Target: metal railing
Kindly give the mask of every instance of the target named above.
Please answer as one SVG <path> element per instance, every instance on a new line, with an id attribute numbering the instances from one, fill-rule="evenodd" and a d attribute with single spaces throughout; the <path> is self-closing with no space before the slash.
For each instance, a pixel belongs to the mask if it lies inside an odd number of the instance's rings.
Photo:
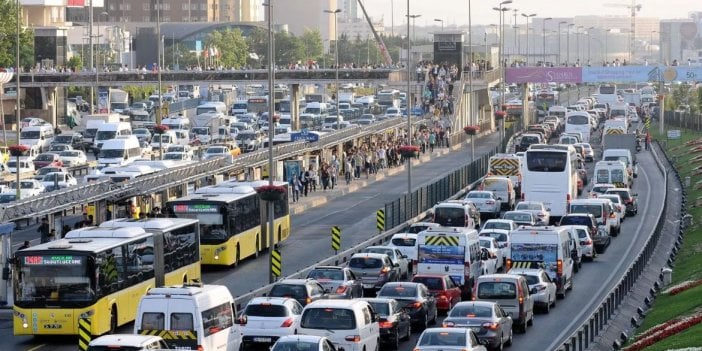
<path id="1" fill-rule="evenodd" d="M 559 344 L 557 351 L 583 351 L 589 348 L 595 342 L 595 338 L 604 330 L 609 320 L 620 306 L 646 268 L 648 262 L 655 250 L 665 222 L 665 214 L 667 207 L 668 191 L 667 193 L 668 177 L 667 172 L 654 148 L 650 148 L 657 166 L 664 176 L 663 190 L 665 188 L 663 204 L 658 214 L 658 220 L 656 226 L 646 242 L 617 285 L 610 290 L 601 300 L 596 310 L 569 336 Z"/>
<path id="2" fill-rule="evenodd" d="M 150 194 L 193 181 L 197 179 L 217 174 L 230 174 L 244 171 L 249 167 L 257 167 L 267 162 L 268 150 L 263 149 L 236 157 L 231 165 L 227 162 L 225 157 L 161 171 L 150 175 L 133 179 L 123 183 L 115 184 L 108 181 L 87 184 L 16 201 L 0 207 L 0 222 L 4 222 L 35 217 L 61 212 L 87 203 L 101 200 L 127 197 Z M 394 128 L 403 128 L 405 119 L 399 117 L 368 126 L 361 127 L 357 126 L 329 133 L 316 142 L 310 143 L 303 141 L 292 142 L 274 146 L 274 160 L 281 160 L 312 151 L 334 146 L 353 139 L 360 138 Z"/>

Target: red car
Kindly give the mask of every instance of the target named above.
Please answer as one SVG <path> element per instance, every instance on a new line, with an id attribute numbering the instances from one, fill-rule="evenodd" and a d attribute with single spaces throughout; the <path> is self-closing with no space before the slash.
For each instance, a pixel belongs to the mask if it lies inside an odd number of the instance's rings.
<path id="1" fill-rule="evenodd" d="M 63 167 L 63 163 L 60 159 L 58 154 L 50 153 L 45 153 L 37 155 L 33 162 L 34 166 L 37 170 L 44 167 L 48 166 L 59 167 Z"/>
<path id="2" fill-rule="evenodd" d="M 413 277 L 412 282 L 423 283 L 436 298 L 437 304 L 437 310 L 447 312 L 452 309 L 453 306 L 461 301 L 461 289 L 448 274 L 418 274 Z"/>

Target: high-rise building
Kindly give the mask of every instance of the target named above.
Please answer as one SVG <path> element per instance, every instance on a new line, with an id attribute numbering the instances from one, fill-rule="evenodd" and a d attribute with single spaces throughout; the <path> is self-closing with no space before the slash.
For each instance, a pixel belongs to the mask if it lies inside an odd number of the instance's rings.
<path id="1" fill-rule="evenodd" d="M 323 40 L 334 40 L 334 15 L 323 12 L 326 10 L 335 10 L 341 8 L 337 5 L 342 1 L 332 0 L 305 0 L 303 6 L 302 1 L 276 1 L 271 9 L 274 23 L 282 25 L 287 25 L 289 32 L 297 36 L 301 35 L 308 29 L 319 29 Z M 337 20 L 342 23 L 343 9 L 341 13 L 337 14 Z M 327 43 L 324 47 L 328 47 Z"/>
<path id="2" fill-rule="evenodd" d="M 161 8 L 161 22 L 218 22 L 223 20 L 222 3 L 227 4 L 235 0 L 160 0 Z M 104 0 L 104 8 L 94 10 L 94 20 L 100 20 L 108 22 L 156 22 L 157 13 L 156 8 L 157 0 Z M 66 17 L 68 21 L 77 22 L 88 22 L 88 8 L 90 0 L 81 0 L 86 3 L 86 7 L 72 8 L 67 9 Z M 107 13 L 106 17 L 98 18 L 103 11 Z"/>
<path id="3" fill-rule="evenodd" d="M 341 15 L 339 19 L 345 22 L 353 22 L 359 17 L 358 10 L 358 0 L 339 0 L 339 7 L 342 11 Z"/>
<path id="4" fill-rule="evenodd" d="M 671 64 L 676 61 L 680 64 L 687 64 L 687 58 L 699 57 L 699 50 L 702 49 L 702 36 L 698 30 L 701 24 L 701 18 L 692 17 L 684 19 L 674 19 L 662 20 L 660 24 L 660 52 L 662 61 Z"/>

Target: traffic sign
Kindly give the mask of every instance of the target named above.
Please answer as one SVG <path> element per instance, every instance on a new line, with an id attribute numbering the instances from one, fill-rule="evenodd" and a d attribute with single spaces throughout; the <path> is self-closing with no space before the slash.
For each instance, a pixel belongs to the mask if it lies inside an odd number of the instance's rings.
<path id="1" fill-rule="evenodd" d="M 333 226 L 331 229 L 331 246 L 334 251 L 338 251 L 340 249 L 341 245 L 341 230 L 339 226 Z"/>
<path id="2" fill-rule="evenodd" d="M 276 277 L 280 277 L 282 273 L 282 262 L 280 249 L 276 248 L 271 251 L 271 275 Z"/>
<path id="3" fill-rule="evenodd" d="M 384 210 L 380 209 L 376 211 L 376 226 L 378 230 L 379 233 L 382 233 L 385 229 L 385 214 Z"/>
<path id="4" fill-rule="evenodd" d="M 667 133 L 667 138 L 670 139 L 680 139 L 681 137 L 681 130 L 668 130 Z"/>
<path id="5" fill-rule="evenodd" d="M 645 123 L 644 124 L 646 129 L 650 129 L 651 119 L 650 117 L 646 117 L 645 119 Z"/>

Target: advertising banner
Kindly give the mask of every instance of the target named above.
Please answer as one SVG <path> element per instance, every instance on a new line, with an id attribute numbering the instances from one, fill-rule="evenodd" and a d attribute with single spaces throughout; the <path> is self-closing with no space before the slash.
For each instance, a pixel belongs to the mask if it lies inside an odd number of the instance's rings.
<path id="1" fill-rule="evenodd" d="M 582 82 L 582 69 L 579 67 L 520 67 L 516 68 L 507 68 L 505 72 L 505 79 L 508 84 L 517 83 L 515 84 L 526 83 L 578 83 Z"/>

